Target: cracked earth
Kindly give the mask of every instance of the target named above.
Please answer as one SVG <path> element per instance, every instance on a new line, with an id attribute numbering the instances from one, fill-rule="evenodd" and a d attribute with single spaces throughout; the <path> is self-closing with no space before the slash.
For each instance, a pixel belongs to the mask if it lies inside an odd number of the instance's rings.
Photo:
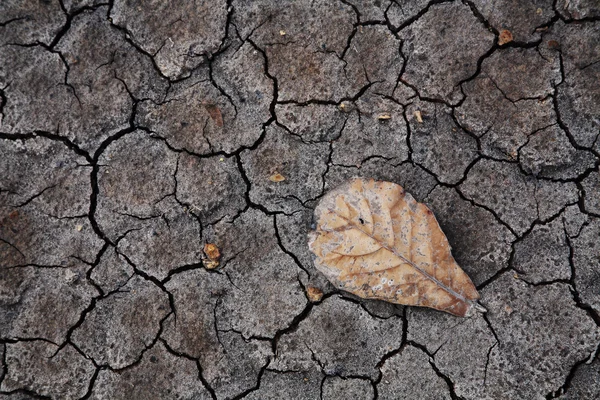
<path id="1" fill-rule="evenodd" d="M 0 399 L 600 399 L 600 138 L 600 7 L 595 0 L 452 1 L 354 0 L 306 1 L 238 0 L 166 2 L 77 0 L 7 1 L 0 3 Z M 433 210 L 449 240 L 456 260 L 475 282 L 487 312 L 462 319 L 435 311 L 364 300 L 334 289 L 313 266 L 306 239 L 315 204 L 326 191 L 354 175 L 396 182 Z M 217 243 L 223 256 L 219 269 L 204 269 L 203 244 Z M 277 172 L 286 178 L 282 183 L 268 179 Z"/>

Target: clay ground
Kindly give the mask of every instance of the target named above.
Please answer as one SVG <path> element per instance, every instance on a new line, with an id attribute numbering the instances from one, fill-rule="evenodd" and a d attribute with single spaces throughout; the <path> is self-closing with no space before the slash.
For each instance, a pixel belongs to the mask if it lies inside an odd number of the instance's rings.
<path id="1" fill-rule="evenodd" d="M 236 0 L 167 2 L 74 0 L 2 1 L 0 7 L 0 399 L 600 399 L 600 359 L 595 355 L 600 341 L 600 6 L 596 0 L 449 1 L 357 0 Z M 333 288 L 313 265 L 306 238 L 315 204 L 326 191 L 354 175 L 394 181 L 432 209 L 452 245 L 454 257 L 476 284 L 488 313 L 459 318 L 432 310 L 362 300 Z M 223 253 L 219 268 L 210 270 L 203 267 L 203 244 L 216 243 Z M 306 289 L 317 288 L 325 294 L 320 301 L 310 302 Z M 278 172 L 286 179 L 280 183 L 268 179 Z"/>

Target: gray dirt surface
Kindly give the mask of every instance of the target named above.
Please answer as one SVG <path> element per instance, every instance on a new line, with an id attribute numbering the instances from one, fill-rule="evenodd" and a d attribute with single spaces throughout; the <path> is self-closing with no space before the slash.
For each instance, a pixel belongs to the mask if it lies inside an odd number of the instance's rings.
<path id="1" fill-rule="evenodd" d="M 593 400 L 600 397 L 600 40 L 600 6 L 596 0 L 296 0 L 238 0 L 154 2 L 135 0 L 0 1 L 0 399 L 307 399 Z M 460 318 L 434 311 L 362 299 L 334 288 L 313 264 L 306 237 L 314 223 L 312 211 L 323 194 L 355 175 L 396 182 L 433 210 L 453 250 L 453 256 L 475 283 L 487 312 Z M 214 242 L 222 253 L 217 267 L 208 261 L 203 245 Z"/>

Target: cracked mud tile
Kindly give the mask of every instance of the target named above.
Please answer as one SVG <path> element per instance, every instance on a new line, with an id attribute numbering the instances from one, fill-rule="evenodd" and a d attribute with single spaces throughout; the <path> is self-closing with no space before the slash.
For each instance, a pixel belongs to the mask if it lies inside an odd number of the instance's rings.
<path id="1" fill-rule="evenodd" d="M 340 57 L 347 44 L 347 40 L 353 29 L 353 24 L 356 20 L 356 16 L 351 6 L 340 1 L 333 2 L 325 0 L 319 0 L 308 2 L 273 2 L 269 0 L 235 0 L 231 3 L 234 9 L 232 21 L 244 41 L 248 37 L 262 49 L 268 44 L 309 43 L 313 50 L 330 51 L 336 52 Z M 280 31 L 286 32 L 283 36 Z"/>
<path id="2" fill-rule="evenodd" d="M 397 28 L 409 24 L 412 20 L 417 18 L 420 14 L 425 12 L 430 4 L 430 0 L 423 0 L 403 1 L 393 0 L 386 11 L 386 15 L 391 25 Z"/>
<path id="3" fill-rule="evenodd" d="M 498 337 L 499 343 L 490 353 L 485 390 L 493 398 L 519 399 L 528 398 L 544 398 L 545 394 L 556 390 L 562 386 L 573 365 L 594 353 L 600 338 L 600 330 L 584 310 L 577 307 L 571 294 L 569 285 L 561 283 L 538 286 L 529 286 L 508 274 L 504 274 L 501 278 L 490 284 L 481 293 L 484 305 L 488 311 L 487 315 Z M 513 371 L 520 371 L 516 375 Z"/>
<path id="4" fill-rule="evenodd" d="M 204 386 L 199 376 L 199 371 L 195 362 L 186 358 L 177 356 L 169 352 L 160 341 L 143 354 L 141 361 L 135 365 L 120 372 L 114 372 L 106 369 L 100 371 L 89 399 L 113 399 L 117 400 L 142 399 L 161 399 L 172 398 L 184 400 L 208 400 L 212 398 L 210 393 Z"/>
<path id="5" fill-rule="evenodd" d="M 460 186 L 460 191 L 468 198 L 481 205 L 494 211 L 500 219 L 510 226 L 518 235 L 524 234 L 535 220 L 545 220 L 556 214 L 567 205 L 576 203 L 578 199 L 578 192 L 574 183 L 565 183 L 537 180 L 532 177 L 523 175 L 516 164 L 485 159 L 478 161 L 470 171 L 467 178 Z"/>
<path id="6" fill-rule="evenodd" d="M 250 147 L 259 139 L 263 131 L 263 125 L 271 116 L 269 108 L 273 98 L 274 89 L 273 82 L 264 74 L 264 56 L 248 43 L 242 45 L 235 43 L 231 48 L 217 58 L 213 63 L 212 78 L 215 80 L 211 83 L 211 71 L 204 67 L 197 70 L 190 78 L 175 84 L 166 99 L 160 103 L 145 101 L 140 104 L 137 120 L 139 124 L 147 127 L 166 139 L 171 146 L 198 154 L 209 154 L 215 152 L 223 152 L 231 153 L 243 146 Z"/>
<path id="7" fill-rule="evenodd" d="M 596 216 L 600 215 L 600 171 L 592 171 L 586 178 L 581 181 L 581 185 L 584 191 L 583 202 L 585 211 L 595 214 Z"/>
<path id="8" fill-rule="evenodd" d="M 117 252 L 115 248 L 111 246 L 103 253 L 97 265 L 93 267 L 90 277 L 94 283 L 96 285 L 105 293 L 114 291 L 125 285 L 131 278 L 134 273 L 133 267 L 128 263 L 124 257 Z"/>
<path id="9" fill-rule="evenodd" d="M 597 44 L 600 39 L 600 22 L 570 24 L 566 25 L 559 20 L 544 37 L 539 47 L 542 54 L 546 57 L 561 58 L 564 80 L 557 87 L 556 104 L 560 120 L 569 131 L 577 143 L 581 146 L 590 148 L 595 142 L 598 146 L 598 133 L 600 129 L 600 89 L 596 83 L 600 78 L 600 50 Z"/>
<path id="10" fill-rule="evenodd" d="M 376 399 L 372 383 L 369 380 L 361 378 L 344 378 L 337 376 L 329 376 L 325 378 L 322 387 L 322 400 L 343 400 L 347 399 L 364 400 Z"/>
<path id="11" fill-rule="evenodd" d="M 594 0 L 558 0 L 555 7 L 557 11 L 563 18 L 576 20 L 597 18 L 600 17 L 600 5 Z"/>
<path id="12" fill-rule="evenodd" d="M 345 125 L 348 118 L 347 114 L 338 105 L 314 104 L 301 105 L 290 103 L 288 104 L 275 104 L 275 111 L 278 123 L 282 125 L 293 134 L 301 137 L 303 141 L 310 142 L 325 142 L 334 140 L 340 136 L 341 132 Z"/>
<path id="13" fill-rule="evenodd" d="M 386 26 L 378 25 L 371 26 L 359 26 L 349 45 L 348 49 L 345 54 L 344 59 L 347 63 L 346 74 L 350 79 L 360 83 L 361 87 L 369 83 L 373 83 L 371 90 L 378 94 L 387 95 L 392 95 L 403 65 L 403 59 L 400 51 L 401 43 Z"/>
<path id="14" fill-rule="evenodd" d="M 514 102 L 524 99 L 541 99 L 553 93 L 553 87 L 561 81 L 559 62 L 556 58 L 546 59 L 534 48 L 529 49 L 521 48 L 508 48 L 498 50 L 483 62 L 481 70 L 483 75 L 490 78 L 500 91 L 509 101 Z"/>
<path id="15" fill-rule="evenodd" d="M 118 252 L 124 255 L 141 270 L 159 279 L 164 279 L 172 269 L 182 266 L 201 262 L 201 228 L 199 223 L 186 206 L 175 199 L 176 180 L 174 176 L 177 168 L 177 154 L 169 150 L 165 143 L 148 135 L 141 131 L 136 131 L 110 144 L 99 159 L 98 184 L 98 206 L 96 212 L 96 219 L 103 232 L 113 241 L 118 240 Z"/>
<path id="16" fill-rule="evenodd" d="M 189 76 L 190 71 L 212 56 L 219 48 L 225 33 L 227 14 L 227 2 L 218 3 L 198 1 L 179 3 L 175 5 L 163 4 L 155 4 L 151 6 L 140 0 L 133 1 L 115 1 L 109 16 L 114 24 L 125 30 L 133 42 L 147 53 L 151 55 L 162 74 L 172 80 Z"/>
<path id="17" fill-rule="evenodd" d="M 303 272 L 290 256 L 283 252 L 279 246 L 275 235 L 273 218 L 255 209 L 250 209 L 231 222 L 220 222 L 206 232 L 206 240 L 217 245 L 221 250 L 222 258 L 220 271 L 226 275 L 231 284 L 227 293 L 222 298 L 216 310 L 217 324 L 219 330 L 233 330 L 242 334 L 244 338 L 259 337 L 273 337 L 277 331 L 287 327 L 297 315 L 301 313 L 306 305 L 306 297 L 297 277 Z"/>
<path id="18" fill-rule="evenodd" d="M 475 139 L 464 131 L 453 121 L 451 109 L 440 104 L 421 101 L 417 100 L 407 107 L 406 114 L 408 118 L 411 133 L 410 140 L 412 151 L 412 160 L 432 172 L 442 183 L 455 184 L 462 179 L 466 169 L 477 157 L 477 143 Z M 422 122 L 417 121 L 416 113 L 420 113 Z"/>
<path id="19" fill-rule="evenodd" d="M 292 253 L 307 274 L 301 274 L 300 278 L 305 286 L 309 285 L 320 289 L 323 293 L 327 293 L 335 289 L 323 274 L 317 271 L 312 260 L 312 254 L 308 248 L 308 233 L 311 228 L 313 216 L 312 210 L 305 210 L 291 215 L 279 214 L 275 215 L 275 221 L 277 229 L 277 235 L 284 249 L 289 252 Z"/>
<path id="20" fill-rule="evenodd" d="M 403 114 L 403 107 L 388 99 L 371 93 L 360 98 L 355 104 L 356 110 L 349 115 L 341 134 L 332 144 L 333 151 L 331 160 L 334 164 L 360 166 L 363 160 L 373 157 L 379 157 L 387 159 L 395 163 L 399 163 L 408 159 L 409 153 L 407 142 L 407 129 Z"/>
<path id="21" fill-rule="evenodd" d="M 306 44 L 293 42 L 285 45 L 269 45 L 265 50 L 269 67 L 269 73 L 278 81 L 278 101 L 302 103 L 311 101 L 328 102 L 339 102 L 344 98 L 354 97 L 364 85 L 347 77 L 346 70 L 347 63 L 343 60 L 333 51 L 325 51 Z"/>
<path id="22" fill-rule="evenodd" d="M 386 10 L 390 7 L 394 0 L 349 0 L 344 2 L 350 4 L 357 10 L 359 14 L 359 22 L 363 24 L 367 22 L 379 22 L 384 23 L 386 20 L 385 14 Z"/>
<path id="23" fill-rule="evenodd" d="M 462 87 L 466 97 L 465 101 L 455 111 L 458 122 L 466 129 L 480 138 L 482 151 L 485 155 L 500 159 L 511 160 L 517 160 L 519 149 L 526 144 L 530 135 L 556 123 L 555 114 L 551 98 L 540 100 L 524 100 L 514 103 L 507 99 L 489 77 L 481 75 L 471 81 L 466 83 Z"/>
<path id="24" fill-rule="evenodd" d="M 19 133 L 39 130 L 57 133 L 90 152 L 95 151 L 102 141 L 112 134 L 126 127 L 132 111 L 132 100 L 128 92 L 141 97 L 157 97 L 165 88 L 165 82 L 158 79 L 148 60 L 144 59 L 112 29 L 105 22 L 106 8 L 101 8 L 93 13 L 86 12 L 73 19 L 72 26 L 56 47 L 61 53 L 47 51 L 40 47 L 29 47 L 7 46 L 2 49 L 3 57 L 0 57 L 0 84 L 7 100 L 3 108 L 3 131 L 10 133 Z"/>
<path id="25" fill-rule="evenodd" d="M 562 400 L 569 400 L 592 399 L 600 398 L 600 386 L 598 382 L 600 375 L 600 361 L 597 357 L 591 364 L 585 364 L 578 367 L 565 394 L 559 398 Z"/>
<path id="26" fill-rule="evenodd" d="M 403 322 L 400 318 L 378 319 L 371 316 L 357 304 L 344 300 L 338 296 L 332 296 L 313 308 L 308 316 L 301 322 L 296 330 L 281 336 L 277 348 L 277 355 L 269 367 L 278 370 L 303 370 L 320 367 L 328 375 L 335 375 L 346 377 L 358 375 L 376 379 L 378 372 L 376 365 L 385 354 L 399 347 L 401 343 Z"/>
<path id="27" fill-rule="evenodd" d="M 166 80 L 161 80 L 149 61 L 132 46 L 124 40 L 123 34 L 112 27 L 106 18 L 107 7 L 101 7 L 93 12 L 85 12 L 75 17 L 69 30 L 57 45 L 57 49 L 62 55 L 68 68 L 66 82 L 72 90 L 77 99 L 78 111 L 77 115 L 67 126 L 70 132 L 69 137 L 75 136 L 74 141 L 87 150 L 95 151 L 102 141 L 119 131 L 128 127 L 133 107 L 132 95 L 137 98 L 148 97 L 156 99 L 163 96 L 166 89 Z"/>
<path id="28" fill-rule="evenodd" d="M 181 152 L 176 176 L 177 180 L 177 200 L 189 206 L 191 212 L 199 216 L 203 224 L 212 224 L 226 216 L 233 217 L 246 207 L 245 194 L 246 190 L 245 183 L 241 175 L 234 157 L 225 158 L 221 157 L 200 158 Z"/>
<path id="29" fill-rule="evenodd" d="M 512 160 L 517 158 L 519 149 L 528 142 L 531 134 L 556 123 L 552 99 L 548 97 L 554 93 L 554 85 L 561 80 L 558 59 L 544 59 L 536 49 L 508 48 L 497 51 L 483 62 L 480 76 L 462 86 L 467 98 L 456 111 L 458 122 L 481 138 L 483 153 L 489 156 Z"/>
<path id="30" fill-rule="evenodd" d="M 249 196 L 251 201 L 266 207 L 269 211 L 291 213 L 303 209 L 304 203 L 319 196 L 323 187 L 322 177 L 327 168 L 327 161 L 329 150 L 329 145 L 325 143 L 306 144 L 297 137 L 276 126 L 271 125 L 266 128 L 266 135 L 263 141 L 256 150 L 246 150 L 241 153 L 241 161 L 246 174 L 250 182 Z M 274 182 L 269 179 L 275 172 L 283 175 L 286 179 L 281 182 Z"/>
<path id="31" fill-rule="evenodd" d="M 515 250 L 512 265 L 519 273 L 519 276 L 528 282 L 536 284 L 556 280 L 569 280 L 571 275 L 571 269 L 569 261 L 569 254 L 570 252 L 562 219 L 560 217 L 547 224 L 541 225 L 536 225 L 531 232 L 520 241 L 515 244 Z"/>
<path id="32" fill-rule="evenodd" d="M 6 344 L 6 351 L 7 373 L 0 388 L 3 391 L 11 391 L 23 389 L 33 392 L 38 395 L 64 399 L 78 399 L 85 395 L 95 371 L 95 367 L 91 361 L 86 359 L 69 344 L 62 347 L 40 340 L 30 341 Z M 19 398 L 28 398 L 27 395 Z"/>
<path id="33" fill-rule="evenodd" d="M 64 7 L 69 14 L 72 14 L 80 9 L 84 7 L 91 7 L 99 5 L 105 2 L 102 0 L 61 0 Z"/>
<path id="34" fill-rule="evenodd" d="M 581 174 L 594 167 L 597 160 L 593 153 L 585 150 L 576 150 L 571 144 L 566 134 L 558 125 L 554 125 L 536 132 L 529 136 L 527 144 L 519 149 L 519 161 L 525 172 L 541 177 L 553 179 L 577 179 Z"/>
<path id="35" fill-rule="evenodd" d="M 233 288 L 225 273 L 219 273 L 202 270 L 193 270 L 176 275 L 164 286 L 173 295 L 175 311 L 165 322 L 165 329 L 161 336 L 174 351 L 198 359 L 204 377 L 219 399 L 224 398 L 230 399 L 252 388 L 257 384 L 261 368 L 265 365 L 271 353 L 270 343 L 262 340 L 244 340 L 240 334 L 232 331 L 216 331 L 217 323 L 215 316 L 216 309 Z"/>
<path id="36" fill-rule="evenodd" d="M 102 241 L 95 234 L 87 216 L 91 191 L 90 178 L 91 167 L 83 157 L 77 155 L 60 142 L 39 137 L 25 140 L 0 140 L 0 168 L 3 172 L 0 177 L 0 247 L 4 253 L 0 260 L 0 267 L 9 267 L 29 264 L 55 266 L 66 265 L 73 256 L 91 262 L 102 245 Z"/>
<path id="37" fill-rule="evenodd" d="M 317 369 L 313 368 L 305 371 L 286 371 L 282 372 L 276 371 L 266 370 L 261 378 L 260 387 L 256 390 L 249 393 L 244 399 L 249 400 L 276 400 L 283 399 L 306 400 L 315 400 L 320 399 L 322 375 Z"/>
<path id="38" fill-rule="evenodd" d="M 67 69 L 59 54 L 49 52 L 38 46 L 34 47 L 21 47 L 13 45 L 2 46 L 0 61 L 0 82 L 6 101 L 2 109 L 2 130 L 7 133 L 16 133 L 29 132 L 37 130 L 56 131 L 58 125 L 63 136 L 76 135 L 66 127 L 70 125 L 77 125 L 77 111 L 80 106 L 72 88 L 65 84 Z"/>
<path id="39" fill-rule="evenodd" d="M 5 0 L 0 5 L 0 43 L 33 44 L 40 42 L 46 45 L 50 45 L 56 36 L 61 30 L 66 21 L 66 16 L 61 7 L 60 1 L 56 0 L 48 1 L 31 1 Z"/>
<path id="40" fill-rule="evenodd" d="M 453 104 L 459 102 L 463 97 L 457 85 L 462 81 L 468 78 L 476 72 L 478 59 L 492 47 L 494 40 L 494 35 L 487 30 L 472 13 L 468 6 L 460 3 L 440 4 L 431 6 L 427 12 L 410 25 L 399 32 L 400 38 L 404 40 L 403 51 L 406 58 L 406 69 L 401 79 L 419 90 L 420 95 Z"/>
<path id="41" fill-rule="evenodd" d="M 158 74 L 149 58 L 137 50 L 134 46 L 127 42 L 123 33 L 112 27 L 106 16 L 108 7 L 99 7 L 96 11 L 83 13 L 75 17 L 68 31 L 56 47 L 64 56 L 69 66 L 69 83 L 73 85 L 81 101 L 85 103 L 84 98 L 96 106 L 96 113 L 102 109 L 104 120 L 119 116 L 123 122 L 128 120 L 131 108 L 127 90 L 137 99 L 149 98 L 156 100 L 163 98 L 169 83 Z M 122 91 L 122 81 L 127 89 Z M 107 103 L 112 103 L 110 109 L 106 107 Z M 87 114 L 84 118 L 91 118 Z"/>
<path id="42" fill-rule="evenodd" d="M 524 0 L 516 2 L 511 0 L 500 0 L 492 3 L 481 0 L 471 0 L 483 17 L 497 32 L 505 29 L 510 31 L 516 42 L 532 42 L 540 38 L 540 34 L 535 28 L 548 24 L 554 16 L 553 0 Z"/>
<path id="43" fill-rule="evenodd" d="M 97 364 L 116 369 L 124 368 L 136 362 L 144 350 L 153 344 L 160 329 L 160 322 L 169 312 L 169 302 L 167 294 L 152 283 L 136 275 L 124 286 L 117 291 L 97 300 L 95 306 L 85 317 L 83 323 L 74 330 L 71 340 L 87 356 L 93 359 Z"/>
<path id="44" fill-rule="evenodd" d="M 466 272 L 477 286 L 493 276 L 500 270 L 507 267 L 511 252 L 511 245 L 515 238 L 511 231 L 495 219 L 492 213 L 480 207 L 475 206 L 460 197 L 454 189 L 437 186 L 427 197 L 425 202 L 434 213 L 452 248 L 452 254 L 462 269 Z"/>
<path id="45" fill-rule="evenodd" d="M 47 340 L 57 344 L 64 342 L 68 330 L 77 323 L 82 312 L 91 304 L 92 297 L 98 293 L 86 279 L 86 268 L 78 264 L 52 268 L 24 267 L 3 269 L 0 275 L 0 338 L 38 338 Z"/>
<path id="46" fill-rule="evenodd" d="M 496 345 L 496 340 L 493 333 L 480 313 L 468 318 L 460 319 L 431 310 L 412 307 L 407 309 L 408 331 L 407 339 L 425 347 L 428 353 L 433 355 L 431 360 L 437 369 L 453 383 L 456 396 L 466 399 L 485 399 L 484 391 L 486 379 L 487 360 L 490 349 Z M 382 386 L 381 382 L 378 389 Z"/>
<path id="47" fill-rule="evenodd" d="M 140 270 L 160 280 L 164 279 L 176 268 L 200 263 L 202 259 L 202 252 L 201 229 L 200 224 L 187 209 L 173 199 L 172 196 L 156 205 L 158 216 L 150 219 L 148 223 L 127 233 L 118 243 L 117 251 L 125 256 Z"/>
<path id="48" fill-rule="evenodd" d="M 325 188 L 328 190 L 336 187 L 345 181 L 355 176 L 393 182 L 400 185 L 418 201 L 423 201 L 427 195 L 437 184 L 435 178 L 420 167 L 408 162 L 406 162 L 396 165 L 384 159 L 377 158 L 373 158 L 363 162 L 360 168 L 349 166 L 331 166 L 326 175 L 326 183 Z"/>
<path id="49" fill-rule="evenodd" d="M 573 253 L 573 261 L 575 272 L 575 277 L 574 281 L 582 300 L 593 307 L 596 311 L 600 311 L 600 243 L 598 239 L 600 236 L 600 218 L 590 218 L 590 223 L 582 229 L 580 235 L 572 239 Z"/>
<path id="50" fill-rule="evenodd" d="M 346 62 L 340 58 L 348 45 L 348 40 L 353 30 L 356 16 L 352 7 L 342 2 L 331 2 L 324 0 L 311 2 L 273 3 L 269 1 L 233 1 L 234 10 L 232 21 L 242 39 L 249 39 L 266 54 L 269 75 L 277 79 L 278 89 L 278 101 L 306 102 L 311 100 L 338 101 L 343 97 L 353 97 L 360 89 L 362 85 L 346 77 Z"/>
<path id="51" fill-rule="evenodd" d="M 77 106 L 76 116 L 70 120 L 65 128 L 69 130 L 68 137 L 85 149 L 92 152 L 97 149 L 101 142 L 113 134 L 127 127 L 133 107 L 132 101 L 124 84 L 116 78 L 111 63 L 114 54 L 117 50 L 114 45 L 116 41 L 115 33 L 108 29 L 108 25 L 104 24 L 107 8 L 100 8 L 93 13 L 85 13 L 75 18 L 70 29 L 61 40 L 56 49 L 62 53 L 68 69 L 66 81 L 77 100 Z"/>
<path id="52" fill-rule="evenodd" d="M 573 238 L 578 236 L 581 231 L 582 227 L 588 224 L 590 216 L 588 214 L 581 212 L 578 204 L 566 207 L 561 216 L 562 221 L 564 225 L 565 232 L 569 238 Z"/>
<path id="53" fill-rule="evenodd" d="M 410 345 L 408 345 L 397 354 L 387 359 L 381 368 L 382 376 L 380 381 L 377 386 L 378 392 L 378 398 L 383 400 L 404 399 L 419 399 L 426 400 L 451 399 L 447 383 L 438 375 L 430 364 L 430 358 L 425 352 Z"/>
<path id="54" fill-rule="evenodd" d="M 57 219 L 85 215 L 89 207 L 89 199 L 91 192 L 89 176 L 92 168 L 84 157 L 77 154 L 61 142 L 42 137 L 33 136 L 29 139 L 21 140 L 0 140 L 0 164 L 3 172 L 0 176 L 0 195 L 3 199 L 3 206 L 13 208 L 17 210 L 28 205 Z"/>
<path id="55" fill-rule="evenodd" d="M 574 183 L 543 180 L 538 180 L 536 183 L 536 189 L 535 193 L 538 209 L 538 219 L 542 221 L 548 220 L 554 216 L 568 205 L 574 205 L 579 199 L 580 194 L 577 187 Z"/>

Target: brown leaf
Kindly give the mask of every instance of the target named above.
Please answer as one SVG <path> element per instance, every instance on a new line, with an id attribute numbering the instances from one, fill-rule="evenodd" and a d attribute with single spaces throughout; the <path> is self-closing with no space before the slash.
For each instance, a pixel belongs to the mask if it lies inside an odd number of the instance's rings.
<path id="1" fill-rule="evenodd" d="M 513 37 L 512 33 L 508 30 L 501 30 L 499 33 L 498 45 L 503 45 L 505 44 L 513 41 Z"/>
<path id="2" fill-rule="evenodd" d="M 208 101 L 203 101 L 202 103 L 209 114 L 210 118 L 214 121 L 215 125 L 219 127 L 223 127 L 224 124 L 222 115 L 221 111 L 219 107 L 213 103 L 207 102 Z"/>
<path id="3" fill-rule="evenodd" d="M 364 298 L 383 300 L 398 304 L 424 306 L 440 310 L 459 316 L 465 316 L 471 307 L 482 308 L 474 302 L 479 296 L 472 282 L 457 264 L 452 256 L 450 247 L 433 214 L 425 205 L 418 202 L 400 186 L 394 183 L 355 178 L 323 196 L 316 209 L 317 228 L 309 234 L 309 247 L 316 256 L 315 265 L 335 286 Z"/>

